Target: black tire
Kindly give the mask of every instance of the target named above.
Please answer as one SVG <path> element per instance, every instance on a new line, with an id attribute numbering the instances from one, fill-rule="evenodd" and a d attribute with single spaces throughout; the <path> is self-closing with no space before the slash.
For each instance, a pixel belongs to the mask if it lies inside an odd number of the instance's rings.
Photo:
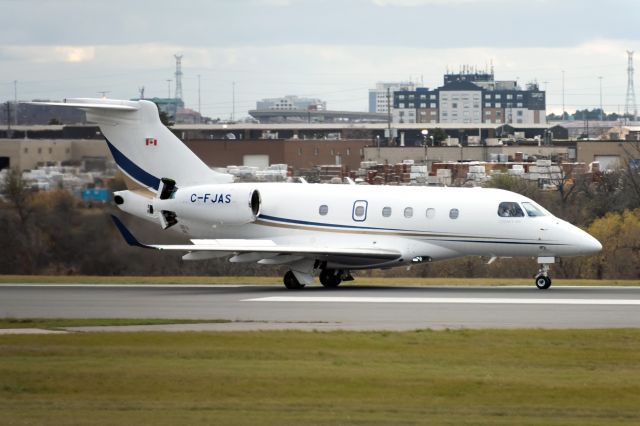
<path id="1" fill-rule="evenodd" d="M 341 276 L 342 275 L 341 271 L 338 271 L 330 269 L 325 269 L 321 271 L 319 278 L 322 285 L 327 288 L 335 288 L 339 286 L 342 281 Z"/>
<path id="2" fill-rule="evenodd" d="M 551 277 L 541 275 L 536 277 L 535 282 L 536 287 L 541 290 L 545 290 L 549 288 L 551 286 L 552 282 Z"/>
<path id="3" fill-rule="evenodd" d="M 293 272 L 292 271 L 288 271 L 284 276 L 283 281 L 286 288 L 291 290 L 300 289 L 304 287 L 305 285 L 300 283 Z"/>

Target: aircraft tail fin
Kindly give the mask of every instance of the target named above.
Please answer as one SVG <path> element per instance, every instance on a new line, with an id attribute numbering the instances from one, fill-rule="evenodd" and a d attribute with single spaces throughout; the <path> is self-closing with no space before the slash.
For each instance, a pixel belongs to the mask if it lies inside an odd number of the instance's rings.
<path id="1" fill-rule="evenodd" d="M 81 98 L 67 100 L 63 103 L 45 103 L 51 105 L 75 107 L 87 111 L 87 120 L 98 124 L 104 136 L 116 163 L 125 176 L 128 189 L 147 189 L 156 193 L 161 190 L 161 182 L 163 178 L 168 178 L 176 182 L 179 187 L 205 183 L 225 183 L 233 181 L 232 175 L 216 172 L 212 170 L 166 127 L 161 123 L 156 104 L 147 100 L 134 101 Z"/>

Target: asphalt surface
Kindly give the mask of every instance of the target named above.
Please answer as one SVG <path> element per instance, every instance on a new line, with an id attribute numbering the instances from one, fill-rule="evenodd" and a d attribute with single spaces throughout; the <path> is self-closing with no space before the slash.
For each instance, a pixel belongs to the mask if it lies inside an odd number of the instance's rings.
<path id="1" fill-rule="evenodd" d="M 121 330 L 256 330 L 264 329 L 349 330 L 399 330 L 457 328 L 603 328 L 640 327 L 640 287 L 552 287 L 544 292 L 532 287 L 389 287 L 354 285 L 330 289 L 313 287 L 298 291 L 289 291 L 280 286 L 248 285 L 233 286 L 229 285 L 58 285 L 0 284 L 0 317 L 89 318 L 137 318 L 216 319 L 231 320 L 231 323 L 117 328 Z"/>

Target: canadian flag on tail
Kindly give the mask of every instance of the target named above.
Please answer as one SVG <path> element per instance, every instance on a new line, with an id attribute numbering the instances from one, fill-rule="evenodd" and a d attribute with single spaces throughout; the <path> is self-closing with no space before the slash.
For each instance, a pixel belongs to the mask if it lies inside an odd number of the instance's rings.
<path id="1" fill-rule="evenodd" d="M 147 146 L 151 145 L 153 146 L 157 146 L 157 139 L 151 138 L 146 138 L 145 141 L 145 145 Z"/>

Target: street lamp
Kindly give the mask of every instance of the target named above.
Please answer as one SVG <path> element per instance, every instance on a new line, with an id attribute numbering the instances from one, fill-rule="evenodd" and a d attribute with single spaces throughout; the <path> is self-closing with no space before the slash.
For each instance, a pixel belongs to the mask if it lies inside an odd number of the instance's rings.
<path id="1" fill-rule="evenodd" d="M 428 135 L 429 131 L 426 129 L 420 130 L 423 137 L 423 144 L 425 152 L 424 155 L 424 160 L 426 166 L 427 162 L 428 156 L 427 158 L 428 150 L 428 144 L 427 139 L 428 141 Z M 431 139 L 433 140 L 433 138 L 431 135 Z"/>

